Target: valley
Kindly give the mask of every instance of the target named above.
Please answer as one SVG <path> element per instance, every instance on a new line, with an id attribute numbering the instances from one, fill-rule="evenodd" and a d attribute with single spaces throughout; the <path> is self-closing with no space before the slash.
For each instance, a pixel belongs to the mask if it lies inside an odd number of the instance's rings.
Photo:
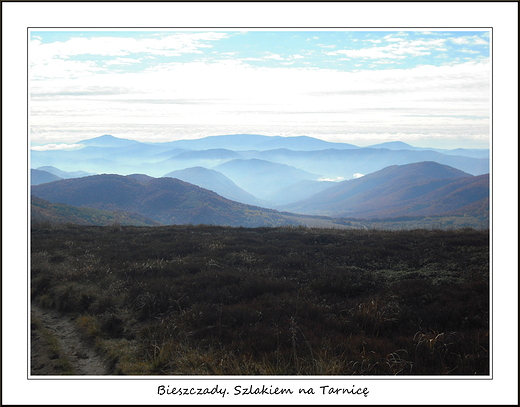
<path id="1" fill-rule="evenodd" d="M 365 148 L 307 138 L 280 138 L 255 135 L 233 135 L 152 145 L 108 136 L 87 140 L 70 151 L 33 151 L 31 175 L 30 294 L 32 309 L 32 374 L 81 375 L 378 375 L 382 376 L 447 375 L 488 375 L 490 371 L 490 210 L 489 158 L 484 151 L 436 151 L 395 143 Z M 52 334 L 53 327 L 66 328 L 67 335 Z"/>

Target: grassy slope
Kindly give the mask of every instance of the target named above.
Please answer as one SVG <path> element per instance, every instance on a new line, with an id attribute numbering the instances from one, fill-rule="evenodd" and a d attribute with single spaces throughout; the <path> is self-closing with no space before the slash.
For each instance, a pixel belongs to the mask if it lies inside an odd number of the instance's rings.
<path id="1" fill-rule="evenodd" d="M 31 294 L 34 302 L 75 315 L 80 326 L 114 362 L 120 374 L 380 374 L 487 374 L 489 370 L 489 232 L 466 229 L 455 231 L 421 230 L 396 232 L 367 230 L 331 230 L 300 228 L 238 228 L 205 226 L 131 227 L 86 227 L 68 226 L 33 227 L 31 239 Z"/>

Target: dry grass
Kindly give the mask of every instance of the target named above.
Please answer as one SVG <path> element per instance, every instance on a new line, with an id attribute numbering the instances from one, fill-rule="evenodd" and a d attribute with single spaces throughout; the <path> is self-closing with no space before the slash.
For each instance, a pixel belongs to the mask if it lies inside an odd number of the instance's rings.
<path id="1" fill-rule="evenodd" d="M 84 227 L 68 225 L 59 227 L 40 226 L 32 230 L 31 297 L 42 306 L 57 309 L 75 316 L 78 326 L 111 361 L 117 374 L 132 375 L 348 375 L 489 374 L 489 272 L 489 237 L 487 231 L 392 231 L 328 230 L 300 228 L 232 228 L 207 226 L 135 227 Z"/>

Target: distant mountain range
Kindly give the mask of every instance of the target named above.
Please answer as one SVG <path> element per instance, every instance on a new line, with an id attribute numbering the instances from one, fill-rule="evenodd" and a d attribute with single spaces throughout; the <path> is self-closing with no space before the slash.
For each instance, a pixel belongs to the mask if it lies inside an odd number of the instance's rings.
<path id="1" fill-rule="evenodd" d="M 397 141 L 361 147 L 346 143 L 332 143 L 310 137 L 273 137 L 250 134 L 235 134 L 160 143 L 145 143 L 106 135 L 82 141 L 71 149 L 31 151 L 31 186 L 43 185 L 41 189 L 35 188 L 38 193 L 49 193 L 47 200 L 81 207 L 134 212 L 164 224 L 202 222 L 236 225 L 284 224 L 284 219 L 277 210 L 316 216 L 367 218 L 386 216 L 426 216 L 444 213 L 475 213 L 485 214 L 489 212 L 489 150 L 465 149 L 446 150 L 421 148 Z M 238 205 L 251 205 L 270 212 L 256 213 L 256 222 L 238 213 L 250 210 Z M 97 201 L 70 201 L 75 197 L 85 197 L 85 187 L 92 198 L 98 195 Z M 101 190 L 113 188 L 112 197 L 98 196 Z M 160 201 L 159 196 L 168 197 L 172 202 Z M 92 174 L 102 174 L 103 178 L 92 178 Z M 83 178 L 88 180 L 80 184 L 75 183 Z M 121 201 L 112 201 L 119 196 Z"/>
<path id="2" fill-rule="evenodd" d="M 84 171 L 78 171 L 70 172 L 62 171 L 57 168 L 50 166 L 46 166 L 42 167 L 37 168 L 40 170 L 47 171 L 64 179 L 75 178 L 83 177 L 84 176 L 94 175 L 96 174 L 86 172 Z"/>
<path id="3" fill-rule="evenodd" d="M 394 142 L 388 142 L 372 145 L 366 148 L 381 148 L 393 150 L 412 150 L 421 151 L 428 150 L 433 151 L 444 154 L 451 155 L 457 155 L 469 157 L 480 158 L 489 158 L 489 149 L 465 149 L 459 148 L 450 150 L 446 149 L 439 149 L 429 148 L 415 147 L 403 142 L 397 141 Z"/>
<path id="4" fill-rule="evenodd" d="M 165 143 L 172 147 L 194 150 L 201 150 L 221 148 L 237 151 L 252 150 L 260 150 L 260 151 L 273 149 L 284 148 L 293 149 L 302 151 L 332 148 L 344 149 L 345 148 L 358 148 L 357 146 L 346 143 L 333 143 L 306 136 L 290 137 L 270 136 L 251 134 L 236 134 L 230 135 L 211 136 L 199 139 L 189 140 L 181 140 Z"/>
<path id="5" fill-rule="evenodd" d="M 85 147 L 79 148 L 41 151 L 31 150 L 31 164 L 34 169 L 44 166 L 52 166 L 68 172 L 83 171 L 91 173 L 113 173 L 123 175 L 140 173 L 155 177 L 159 177 L 172 171 L 201 166 L 212 170 L 228 161 L 239 159 L 258 159 L 278 164 L 284 164 L 321 177 L 333 179 L 352 179 L 355 173 L 367 174 L 392 165 L 402 165 L 416 162 L 433 161 L 456 168 L 474 175 L 489 173 L 489 150 L 462 149 L 446 150 L 419 148 L 400 142 L 385 143 L 363 148 L 346 143 L 332 143 L 309 137 L 272 137 L 257 135 L 242 134 L 215 136 L 192 140 L 183 140 L 161 143 L 145 143 L 106 135 L 76 143 Z M 238 185 L 243 187 L 238 180 L 230 177 Z"/>
<path id="6" fill-rule="evenodd" d="M 489 175 L 473 176 L 456 169 L 433 162 L 423 162 L 399 166 L 391 166 L 360 178 L 336 183 L 306 199 L 279 208 L 284 212 L 240 203 L 225 198 L 214 192 L 177 179 L 168 177 L 154 178 L 141 174 L 125 176 L 108 174 L 60 180 L 31 187 L 32 195 L 55 204 L 64 204 L 79 207 L 138 214 L 150 220 L 164 224 L 213 224 L 235 226 L 276 226 L 300 223 L 296 214 L 327 216 L 337 218 L 365 219 L 410 216 L 468 215 L 483 218 L 489 218 Z M 223 185 L 227 183 L 226 179 L 204 169 L 193 169 L 184 173 L 189 177 L 209 175 L 221 180 Z"/>
<path id="7" fill-rule="evenodd" d="M 311 151 L 298 151 L 282 149 L 264 151 L 240 152 L 244 157 L 260 159 L 276 163 L 281 163 L 313 173 L 325 178 L 336 179 L 340 177 L 347 180 L 354 178 L 354 174 L 368 174 L 392 165 L 402 165 L 426 161 L 433 161 L 456 168 L 473 175 L 481 175 L 489 172 L 489 159 L 444 154 L 431 150 L 392 150 L 384 148 L 360 148 L 356 149 L 330 149 Z"/>

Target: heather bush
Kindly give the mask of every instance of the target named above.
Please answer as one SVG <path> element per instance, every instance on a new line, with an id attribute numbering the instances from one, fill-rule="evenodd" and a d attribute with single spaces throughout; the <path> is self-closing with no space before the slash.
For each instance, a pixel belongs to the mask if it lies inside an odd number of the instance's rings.
<path id="1" fill-rule="evenodd" d="M 31 230 L 31 299 L 42 306 L 56 309 L 74 316 L 83 330 L 112 361 L 117 374 L 207 374 L 344 375 L 489 374 L 489 235 L 487 231 L 463 230 L 445 231 L 421 229 L 406 231 L 348 230 L 293 228 L 239 228 L 208 226 L 135 227 L 131 226 L 103 227 L 39 224 Z"/>

